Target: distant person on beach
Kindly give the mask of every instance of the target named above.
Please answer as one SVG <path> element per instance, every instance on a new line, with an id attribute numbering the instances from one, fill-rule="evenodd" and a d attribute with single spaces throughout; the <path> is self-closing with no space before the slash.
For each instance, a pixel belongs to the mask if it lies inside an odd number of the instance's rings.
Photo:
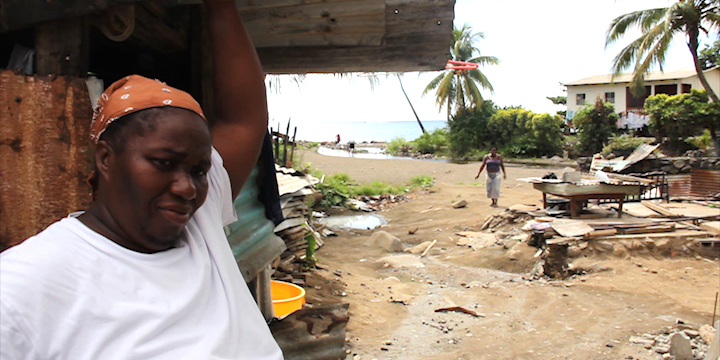
<path id="1" fill-rule="evenodd" d="M 492 199 L 491 207 L 496 207 L 500 194 L 501 180 L 499 174 L 500 170 L 502 170 L 504 179 L 506 179 L 506 173 L 503 162 L 503 159 L 501 155 L 497 153 L 497 146 L 492 146 L 489 154 L 486 154 L 483 158 L 481 166 L 478 173 L 474 179 L 478 179 L 484 168 L 487 167 L 487 176 L 486 183 L 487 197 Z"/>
<path id="2" fill-rule="evenodd" d="M 338 145 L 341 141 L 341 139 L 340 134 L 337 134 L 336 136 L 336 140 L 335 144 Z"/>
<path id="3" fill-rule="evenodd" d="M 348 151 L 352 156 L 355 150 L 356 142 L 355 144 L 354 140 L 352 140 L 348 142 Z"/>

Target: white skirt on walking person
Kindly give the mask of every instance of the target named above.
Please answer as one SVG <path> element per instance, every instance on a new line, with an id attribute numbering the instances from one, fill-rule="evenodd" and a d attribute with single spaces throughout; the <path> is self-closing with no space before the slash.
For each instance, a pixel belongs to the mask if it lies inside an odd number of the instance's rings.
<path id="1" fill-rule="evenodd" d="M 486 182 L 487 197 L 495 200 L 499 199 L 500 193 L 501 184 L 501 180 L 500 171 L 495 172 L 486 172 L 487 175 Z"/>

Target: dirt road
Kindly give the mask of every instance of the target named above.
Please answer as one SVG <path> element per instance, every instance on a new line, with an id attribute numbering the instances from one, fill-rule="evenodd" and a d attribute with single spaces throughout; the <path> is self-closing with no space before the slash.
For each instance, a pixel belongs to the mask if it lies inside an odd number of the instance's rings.
<path id="1" fill-rule="evenodd" d="M 409 160 L 372 160 L 332 158 L 307 152 L 303 160 L 326 174 L 344 172 L 360 183 L 378 180 L 398 184 L 415 175 L 431 175 L 437 180 L 434 186 L 413 196 L 411 201 L 401 203 L 382 213 L 390 222 L 381 229 L 398 237 L 407 249 L 435 240 L 436 244 L 425 257 L 409 253 L 391 253 L 378 246 L 366 246 L 372 230 L 338 231 L 339 236 L 329 238 L 316 256 L 327 271 L 314 271 L 308 281 L 308 302 L 315 304 L 350 302 L 350 321 L 346 327 L 350 359 L 662 359 L 659 353 L 629 341 L 630 337 L 659 332 L 663 327 L 675 325 L 678 319 L 695 327 L 711 322 L 714 300 L 720 284 L 718 261 L 690 253 L 667 257 L 652 253 L 596 254 L 574 260 L 573 265 L 589 272 L 563 280 L 528 280 L 536 249 L 521 243 L 478 249 L 456 245 L 459 231 L 477 230 L 488 215 L 504 211 L 503 205 L 540 203 L 541 194 L 516 178 L 541 175 L 557 169 L 508 167 L 508 180 L 504 182 L 499 208 L 489 208 L 482 181 L 474 180 L 478 164 L 456 164 Z M 477 312 L 478 316 L 457 312 L 434 312 L 453 305 Z M 453 209 L 451 205 L 461 198 L 469 202 L 467 208 Z M 512 235 L 513 229 L 507 228 L 499 236 Z"/>

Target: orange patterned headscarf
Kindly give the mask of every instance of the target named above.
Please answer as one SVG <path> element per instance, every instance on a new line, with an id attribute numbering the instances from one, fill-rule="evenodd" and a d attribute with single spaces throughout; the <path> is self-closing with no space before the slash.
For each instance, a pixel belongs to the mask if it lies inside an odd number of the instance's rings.
<path id="1" fill-rule="evenodd" d="M 181 108 L 195 112 L 206 121 L 207 120 L 198 102 L 189 94 L 181 90 L 169 86 L 158 80 L 152 80 L 139 75 L 129 75 L 115 82 L 104 91 L 98 101 L 98 105 L 94 112 L 91 125 L 91 137 L 94 143 L 97 143 L 101 135 L 112 122 L 124 116 L 144 109 L 167 106 Z"/>

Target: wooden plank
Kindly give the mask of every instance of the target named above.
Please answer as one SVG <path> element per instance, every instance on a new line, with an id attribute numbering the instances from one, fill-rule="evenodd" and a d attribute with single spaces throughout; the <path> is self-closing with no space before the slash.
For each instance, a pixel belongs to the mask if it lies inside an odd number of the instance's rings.
<path id="1" fill-rule="evenodd" d="M 641 204 L 647 207 L 652 210 L 657 212 L 665 216 L 670 217 L 679 217 L 682 216 L 666 208 L 661 205 L 654 203 L 650 201 L 641 201 Z"/>
<path id="2" fill-rule="evenodd" d="M 650 209 L 642 204 L 638 202 L 627 202 L 623 204 L 623 213 L 636 217 L 643 218 L 647 218 L 649 217 L 654 218 L 661 217 L 662 215 Z M 619 204 L 604 204 L 605 207 L 617 209 Z"/>
<path id="3" fill-rule="evenodd" d="M 571 237 L 582 236 L 586 234 L 594 231 L 595 230 L 584 222 L 576 220 L 558 219 L 551 223 L 553 229 L 559 234 L 564 237 Z"/>
<path id="4" fill-rule="evenodd" d="M 696 204 L 684 202 L 671 202 L 663 205 L 662 206 L 672 212 L 681 216 L 688 217 L 699 217 L 716 215 L 720 215 L 720 209 L 714 208 L 707 206 Z"/>
<path id="5" fill-rule="evenodd" d="M 716 235 L 720 235 L 720 221 L 711 221 L 709 222 L 704 222 L 700 224 L 700 227 L 705 230 L 710 232 Z"/>
<path id="6" fill-rule="evenodd" d="M 385 35 L 385 0 L 358 0 L 354 1 L 338 0 L 330 0 L 322 3 L 298 3 L 269 7 L 265 5 L 240 8 L 239 12 L 245 23 L 256 47 L 318 46 L 322 45 L 329 46 L 381 46 Z"/>
<path id="7" fill-rule="evenodd" d="M 683 230 L 685 231 L 677 231 L 670 233 L 662 233 L 640 234 L 636 234 L 616 235 L 599 237 L 593 240 L 618 240 L 639 239 L 643 239 L 648 238 L 652 239 L 659 238 L 679 238 L 686 237 L 703 238 L 712 236 L 711 232 L 703 231 Z"/>
<path id="8" fill-rule="evenodd" d="M 597 230 L 584 234 L 583 238 L 586 239 L 591 239 L 603 236 L 615 235 L 618 231 L 615 229 L 608 229 L 604 230 Z"/>

